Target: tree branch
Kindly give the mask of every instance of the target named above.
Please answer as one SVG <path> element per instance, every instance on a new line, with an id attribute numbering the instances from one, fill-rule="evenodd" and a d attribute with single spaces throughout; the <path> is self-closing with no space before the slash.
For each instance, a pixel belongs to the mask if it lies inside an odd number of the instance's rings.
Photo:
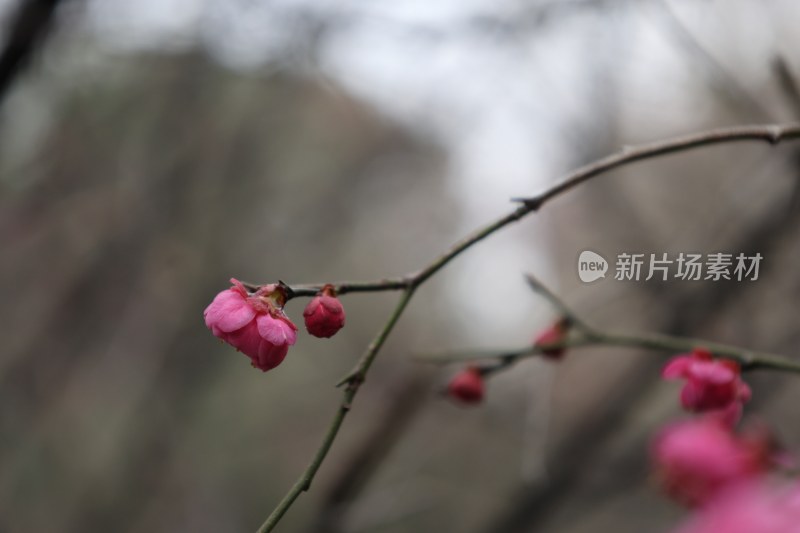
<path id="1" fill-rule="evenodd" d="M 606 157 L 582 167 L 570 174 L 559 183 L 538 196 L 513 199 L 536 210 L 545 203 L 584 182 L 598 175 L 630 163 L 659 156 L 709 145 L 745 141 L 764 141 L 772 145 L 778 144 L 781 140 L 800 137 L 800 124 L 784 125 L 745 126 L 719 129 L 655 142 L 634 147 L 628 147 L 615 154 Z"/>
<path id="2" fill-rule="evenodd" d="M 344 419 L 351 407 L 352 402 L 365 378 L 366 374 L 380 349 L 403 312 L 413 295 L 413 289 L 407 289 L 403 293 L 394 310 L 388 320 L 367 349 L 347 379 L 347 386 L 344 391 L 342 400 L 319 448 L 304 472 L 258 530 L 258 533 L 265 533 L 273 530 L 279 521 L 301 493 L 309 489 L 318 470 L 335 440 Z"/>
<path id="3" fill-rule="evenodd" d="M 7 33 L 7 37 L 0 54 L 0 102 L 4 99 L 13 82 L 33 55 L 52 25 L 55 11 L 62 0 L 26 0 L 19 2 Z"/>
<path id="4" fill-rule="evenodd" d="M 454 245 L 421 270 L 403 277 L 364 282 L 341 282 L 332 284 L 338 293 L 358 292 L 403 291 L 395 310 L 361 357 L 354 368 L 338 385 L 346 385 L 341 403 L 319 447 L 307 468 L 259 529 L 258 533 L 272 531 L 300 494 L 308 489 L 332 445 L 356 395 L 378 353 L 405 309 L 416 289 L 464 251 L 508 225 L 539 209 L 548 201 L 605 172 L 633 162 L 708 145 L 749 140 L 765 141 L 773 145 L 784 139 L 800 137 L 800 125 L 757 125 L 718 129 L 624 149 L 617 153 L 580 168 L 538 196 L 514 200 L 522 204 L 508 214 L 477 230 Z M 761 354 L 727 346 L 680 338 L 599 333 L 587 327 L 583 332 L 583 338 L 568 340 L 564 347 L 586 346 L 591 343 L 621 346 L 637 346 L 670 351 L 687 351 L 700 344 L 715 353 L 736 359 L 746 368 L 773 368 L 800 373 L 800 365 L 771 354 Z M 561 343 L 503 354 L 498 368 L 512 365 L 518 358 L 551 348 L 560 347 Z M 325 284 L 286 286 L 289 298 L 315 295 Z M 245 284 L 252 291 L 257 285 Z"/>
<path id="5" fill-rule="evenodd" d="M 766 369 L 800 373 L 800 363 L 779 355 L 698 339 L 657 334 L 635 334 L 603 331 L 587 324 L 562 300 L 553 292 L 531 275 L 526 275 L 526 280 L 533 290 L 544 297 L 565 317 L 576 327 L 577 331 L 561 342 L 538 345 L 512 350 L 504 350 L 452 353 L 420 357 L 422 361 L 436 363 L 471 362 L 492 359 L 497 360 L 497 364 L 485 368 L 490 371 L 510 366 L 521 359 L 541 354 L 552 349 L 565 348 L 578 348 L 596 346 L 609 346 L 646 349 L 674 353 L 689 352 L 698 347 L 706 348 L 715 355 L 724 357 L 734 360 L 740 364 L 743 370 Z"/>

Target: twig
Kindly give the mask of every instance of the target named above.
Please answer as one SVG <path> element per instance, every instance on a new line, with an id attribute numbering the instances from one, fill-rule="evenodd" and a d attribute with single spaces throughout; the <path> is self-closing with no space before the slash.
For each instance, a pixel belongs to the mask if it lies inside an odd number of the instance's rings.
<path id="1" fill-rule="evenodd" d="M 526 273 L 525 278 L 529 286 L 533 291 L 547 299 L 551 305 L 555 307 L 563 317 L 567 319 L 571 326 L 575 326 L 578 329 L 586 333 L 591 333 L 595 330 L 592 328 L 569 308 L 564 301 L 557 296 L 534 276 Z"/>
<path id="2" fill-rule="evenodd" d="M 413 294 L 413 289 L 407 289 L 403 293 L 394 310 L 386 323 L 372 342 L 348 378 L 342 401 L 327 431 L 322 443 L 304 472 L 259 529 L 259 533 L 271 532 L 299 495 L 310 488 L 312 482 L 318 470 L 334 441 L 344 419 L 351 407 L 352 402 L 374 359 L 409 302 Z"/>
<path id="3" fill-rule="evenodd" d="M 559 183 L 538 196 L 526 198 L 516 198 L 515 200 L 531 207 L 535 210 L 551 199 L 600 174 L 632 162 L 709 145 L 743 141 L 764 141 L 774 145 L 785 139 L 800 137 L 800 125 L 783 125 L 747 126 L 719 129 L 628 148 L 577 169 Z"/>
<path id="4" fill-rule="evenodd" d="M 647 349 L 672 353 L 688 352 L 697 347 L 706 348 L 715 355 L 724 357 L 737 361 L 744 370 L 767 369 L 796 373 L 800 373 L 800 363 L 779 355 L 698 339 L 655 334 L 638 334 L 618 332 L 600 332 L 595 330 L 593 334 L 576 334 L 561 342 L 515 349 L 477 352 L 456 352 L 431 355 L 417 356 L 418 361 L 440 364 L 460 362 L 464 363 L 479 361 L 500 360 L 506 363 L 541 354 L 547 351 L 560 348 L 571 349 L 598 346 L 609 346 Z"/>
<path id="5" fill-rule="evenodd" d="M 53 22 L 55 11 L 62 0 L 27 0 L 19 2 L 14 14 L 12 23 L 7 30 L 7 37 L 0 53 L 0 102 L 4 99 L 13 83 L 43 41 Z"/>
<path id="6" fill-rule="evenodd" d="M 514 350 L 504 350 L 452 353 L 419 357 L 423 361 L 435 363 L 469 362 L 479 360 L 498 360 L 497 365 L 488 367 L 492 373 L 499 368 L 505 368 L 515 363 L 520 359 L 540 354 L 557 348 L 578 348 L 596 346 L 609 346 L 647 349 L 674 353 L 689 352 L 695 348 L 700 347 L 707 349 L 717 356 L 721 356 L 734 360 L 740 364 L 743 370 L 768 369 L 800 373 L 800 363 L 779 355 L 763 352 L 758 352 L 744 348 L 697 339 L 656 334 L 634 334 L 603 331 L 589 325 L 583 320 L 561 299 L 533 276 L 528 274 L 526 279 L 533 290 L 544 297 L 565 317 L 576 327 L 577 331 L 561 342 L 530 346 Z"/>
<path id="7" fill-rule="evenodd" d="M 750 140 L 765 141 L 773 145 L 784 139 L 800 137 L 800 125 L 763 125 L 718 129 L 629 148 L 580 168 L 549 189 L 535 197 L 515 199 L 523 204 L 510 213 L 479 229 L 456 244 L 419 271 L 400 278 L 392 278 L 367 282 L 341 282 L 333 284 L 338 294 L 353 292 L 373 292 L 399 290 L 403 293 L 393 313 L 361 357 L 355 367 L 338 385 L 346 385 L 341 403 L 319 447 L 307 468 L 259 529 L 257 533 L 265 533 L 273 530 L 301 493 L 308 490 L 317 472 L 335 439 L 354 398 L 370 367 L 394 326 L 402 314 L 416 289 L 460 254 L 482 240 L 506 226 L 541 208 L 546 202 L 592 178 L 605 172 L 632 162 L 707 145 Z M 729 347 L 700 343 L 716 353 L 738 359 L 746 367 L 781 368 L 788 371 L 800 372 L 800 365 L 785 361 L 778 356 L 746 352 Z M 660 344 L 651 337 L 635 337 L 606 334 L 607 339 L 592 338 L 595 343 L 600 340 L 609 345 L 634 346 L 638 343 Z M 325 284 L 286 286 L 289 297 L 314 296 Z M 670 351 L 675 351 L 678 341 L 686 342 L 686 350 L 698 344 L 683 339 L 663 337 L 661 345 L 671 344 Z M 500 360 L 503 368 L 517 360 L 512 352 Z M 561 347 L 560 343 L 536 348 L 540 350 Z M 253 290 L 257 285 L 247 284 Z"/>

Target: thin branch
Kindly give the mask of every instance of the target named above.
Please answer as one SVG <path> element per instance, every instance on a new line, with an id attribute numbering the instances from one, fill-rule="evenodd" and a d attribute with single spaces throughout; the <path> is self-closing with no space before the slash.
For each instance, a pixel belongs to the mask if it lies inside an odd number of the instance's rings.
<path id="1" fill-rule="evenodd" d="M 43 41 L 52 25 L 56 9 L 62 1 L 58 0 L 26 0 L 19 2 L 15 12 L 10 26 L 7 30 L 7 37 L 0 53 L 0 102 L 4 99 L 14 81 L 29 61 Z"/>
<path id="2" fill-rule="evenodd" d="M 305 470 L 300 477 L 258 530 L 258 533 L 264 533 L 272 531 L 300 494 L 309 489 L 318 470 L 335 440 L 344 419 L 351 407 L 352 402 L 365 378 L 366 374 L 380 349 L 403 312 L 413 295 L 413 289 L 407 289 L 402 294 L 395 308 L 386 323 L 374 339 L 359 361 L 351 375 L 343 394 L 343 398 L 318 450 Z"/>
<path id="3" fill-rule="evenodd" d="M 373 292 L 399 290 L 404 291 L 393 313 L 361 357 L 354 368 L 338 385 L 346 385 L 341 403 L 319 447 L 307 468 L 259 529 L 258 533 L 272 531 L 300 494 L 308 489 L 332 445 L 356 395 L 378 353 L 418 287 L 467 249 L 508 225 L 539 209 L 549 200 L 604 172 L 632 162 L 707 145 L 748 140 L 762 140 L 774 145 L 784 139 L 800 137 L 800 125 L 762 125 L 719 129 L 625 149 L 618 153 L 599 160 L 577 170 L 538 196 L 515 200 L 522 202 L 514 211 L 477 230 L 434 259 L 429 265 L 416 272 L 403 277 L 364 282 L 342 282 L 333 284 L 338 294 L 353 292 Z M 583 345 L 587 345 L 589 338 L 596 344 L 631 346 L 643 343 L 650 347 L 670 345 L 669 351 L 674 351 L 679 342 L 687 342 L 683 350 L 699 345 L 697 341 L 664 337 L 638 337 L 598 333 L 587 327 L 583 332 Z M 738 359 L 745 367 L 781 368 L 788 371 L 800 372 L 800 365 L 786 361 L 777 356 L 747 352 L 725 346 L 700 343 L 716 353 Z M 289 297 L 314 296 L 325 284 L 286 286 Z M 509 366 L 525 354 L 510 353 L 504 355 L 492 371 Z M 535 348 L 540 350 L 561 347 L 560 343 Z M 245 284 L 251 291 L 257 285 Z M 536 353 L 532 348 L 524 353 Z"/>
<path id="4" fill-rule="evenodd" d="M 550 304 L 558 310 L 561 315 L 569 321 L 570 325 L 574 326 L 580 330 L 589 333 L 595 331 L 591 327 L 570 309 L 563 300 L 562 300 L 536 278 L 530 274 L 526 274 L 525 279 L 531 289 L 538 294 L 548 300 Z"/>
<path id="5" fill-rule="evenodd" d="M 340 295 L 349 293 L 393 291 L 407 289 L 411 284 L 411 279 L 407 277 L 402 278 L 389 278 L 375 281 L 361 282 L 343 282 L 331 283 L 336 293 Z M 283 284 L 287 291 L 287 299 L 291 299 L 297 297 L 312 297 L 321 291 L 326 284 L 304 284 L 291 286 Z M 260 285 L 248 282 L 243 282 L 243 285 L 252 292 L 258 289 Z"/>
<path id="6" fill-rule="evenodd" d="M 479 229 L 459 242 L 419 271 L 400 277 L 369 281 L 331 283 L 338 294 L 365 292 L 397 291 L 419 286 L 449 263 L 453 259 L 475 244 L 511 223 L 519 220 L 540 208 L 544 203 L 601 174 L 633 162 L 710 145 L 746 141 L 762 141 L 775 145 L 784 140 L 800 138 L 800 124 L 742 126 L 717 129 L 636 146 L 629 146 L 616 153 L 586 165 L 567 175 L 556 184 L 537 196 L 514 198 L 512 200 L 523 204 L 509 214 Z M 315 296 L 326 283 L 286 285 L 289 298 Z M 261 285 L 245 282 L 244 286 L 254 291 Z"/>
<path id="7" fill-rule="evenodd" d="M 417 357 L 422 361 L 436 363 L 471 362 L 477 361 L 496 360 L 496 364 L 484 367 L 488 374 L 510 366 L 519 360 L 559 348 L 569 349 L 596 346 L 606 346 L 640 348 L 673 353 L 691 352 L 694 348 L 703 347 L 716 355 L 734 360 L 740 364 L 743 370 L 766 369 L 800 373 L 800 363 L 779 355 L 698 339 L 657 334 L 643 334 L 621 333 L 604 331 L 589 325 L 574 312 L 562 299 L 531 275 L 526 275 L 526 279 L 533 290 L 545 298 L 562 314 L 576 326 L 577 331 L 561 342 L 530 346 L 514 350 L 479 351 L 441 354 L 432 356 Z"/>
<path id="8" fill-rule="evenodd" d="M 655 334 L 638 334 L 618 332 L 606 332 L 596 331 L 591 334 L 576 334 L 561 342 L 515 349 L 456 352 L 431 355 L 417 356 L 418 361 L 437 364 L 465 363 L 498 359 L 505 363 L 516 362 L 521 359 L 538 355 L 550 350 L 561 348 L 572 349 L 599 346 L 608 346 L 647 349 L 672 353 L 690 352 L 694 348 L 701 347 L 706 348 L 715 355 L 725 357 L 734 360 L 740 364 L 743 370 L 768 369 L 796 373 L 800 373 L 800 363 L 776 354 L 755 351 L 745 348 L 698 339 Z"/>
<path id="9" fill-rule="evenodd" d="M 630 163 L 672 153 L 689 150 L 709 145 L 745 141 L 764 141 L 774 146 L 782 140 L 800 137 L 800 125 L 771 125 L 724 128 L 655 142 L 634 147 L 628 147 L 615 154 L 606 157 L 582 167 L 567 176 L 559 183 L 537 196 L 525 198 L 516 198 L 515 200 L 529 206 L 534 210 L 538 210 L 546 202 L 598 175 Z"/>
<path id="10" fill-rule="evenodd" d="M 453 259 L 468 248 L 502 228 L 511 223 L 519 220 L 532 211 L 533 209 L 526 205 L 522 205 L 507 215 L 477 231 L 457 243 L 440 257 L 434 260 L 431 264 L 412 276 L 413 284 L 415 287 L 420 285 L 441 269 Z"/>

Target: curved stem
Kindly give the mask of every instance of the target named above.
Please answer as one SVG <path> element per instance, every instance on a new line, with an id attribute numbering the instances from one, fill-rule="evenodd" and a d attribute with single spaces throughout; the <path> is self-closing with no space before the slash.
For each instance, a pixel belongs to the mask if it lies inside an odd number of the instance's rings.
<path id="1" fill-rule="evenodd" d="M 785 139 L 800 137 L 800 125 L 792 125 L 776 125 L 744 126 L 711 130 L 705 132 L 673 138 L 633 147 L 627 147 L 616 153 L 586 165 L 574 171 L 556 185 L 537 196 L 514 199 L 537 210 L 548 201 L 598 175 L 630 163 L 659 156 L 709 145 L 745 141 L 762 141 L 774 145 Z"/>
<path id="2" fill-rule="evenodd" d="M 272 531 L 300 494 L 308 490 L 318 470 L 330 449 L 361 385 L 364 381 L 368 370 L 385 341 L 402 314 L 413 295 L 414 289 L 406 289 L 386 322 L 360 359 L 355 368 L 346 380 L 347 384 L 340 404 L 331 422 L 320 446 L 308 466 L 289 491 L 258 530 L 258 533 L 264 533 Z"/>

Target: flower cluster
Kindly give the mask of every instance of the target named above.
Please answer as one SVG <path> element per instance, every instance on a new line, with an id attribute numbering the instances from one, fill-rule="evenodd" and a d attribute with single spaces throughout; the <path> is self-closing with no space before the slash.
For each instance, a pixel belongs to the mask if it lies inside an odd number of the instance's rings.
<path id="1" fill-rule="evenodd" d="M 739 432 L 735 428 L 741 417 L 744 404 L 750 400 L 751 390 L 741 377 L 741 368 L 736 362 L 725 359 L 715 359 L 711 352 L 698 348 L 687 354 L 681 354 L 669 361 L 661 373 L 666 380 L 685 379 L 680 395 L 680 404 L 698 417 L 669 424 L 658 433 L 651 443 L 651 454 L 658 479 L 667 496 L 697 510 L 675 533 L 793 533 L 800 530 L 800 483 L 776 483 L 769 475 L 782 462 L 772 434 L 765 427 L 749 428 Z"/>
<path id="2" fill-rule="evenodd" d="M 218 294 L 204 312 L 205 323 L 212 333 L 249 357 L 253 367 L 268 371 L 279 365 L 287 355 L 289 347 L 295 344 L 297 328 L 284 312 L 283 308 L 288 298 L 286 288 L 281 284 L 271 284 L 260 287 L 251 293 L 237 279 L 231 279 L 232 286 Z M 332 286 L 327 285 L 309 304 L 304 313 L 306 328 L 313 335 L 319 337 L 330 337 L 344 326 L 345 315 L 341 304 L 336 297 Z"/>
<path id="3" fill-rule="evenodd" d="M 671 360 L 662 371 L 662 378 L 667 379 L 686 379 L 680 395 L 680 401 L 684 408 L 693 412 L 714 412 L 733 426 L 741 417 L 743 404 L 750 400 L 751 392 L 749 387 L 741 378 L 741 367 L 734 361 L 726 359 L 714 359 L 712 353 L 702 348 L 696 348 L 691 353 L 679 355 Z"/>

